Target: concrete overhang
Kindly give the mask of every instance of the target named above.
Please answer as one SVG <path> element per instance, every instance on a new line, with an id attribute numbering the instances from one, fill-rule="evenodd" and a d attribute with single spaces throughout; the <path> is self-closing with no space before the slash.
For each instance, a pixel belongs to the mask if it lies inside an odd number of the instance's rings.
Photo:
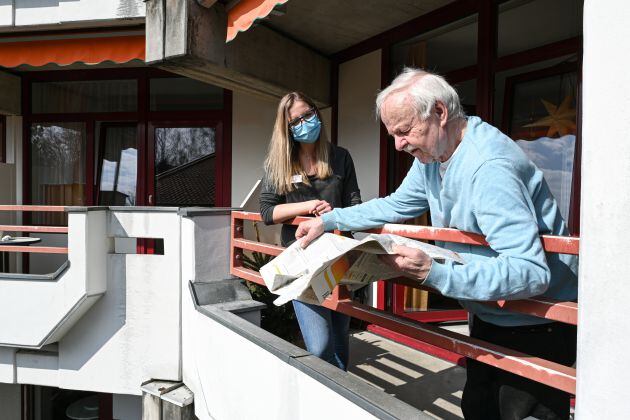
<path id="1" fill-rule="evenodd" d="M 472 0 L 410 0 L 403 2 L 387 2 L 380 0 L 293 0 L 278 2 L 219 0 L 215 2 L 200 0 L 148 0 L 146 12 L 146 62 L 170 71 L 230 89 L 243 91 L 272 98 L 279 98 L 289 91 L 300 90 L 310 96 L 321 106 L 330 104 L 332 63 L 348 57 L 345 53 L 360 44 L 369 44 L 372 37 L 387 35 L 391 29 L 403 24 L 415 34 L 419 28 L 413 24 L 414 19 L 447 5 L 450 11 L 471 8 Z M 252 26 L 252 11 L 247 9 L 248 5 L 256 7 L 259 19 Z M 243 23 L 234 23 L 240 18 L 234 12 L 250 13 Z M 226 43 L 229 26 L 232 41 Z M 268 6 L 283 3 L 270 11 Z M 240 26 L 236 36 L 234 25 Z"/>
<path id="2" fill-rule="evenodd" d="M 227 88 L 270 98 L 280 98 L 289 91 L 300 90 L 313 98 L 319 106 L 330 104 L 330 74 L 331 62 L 329 58 L 263 25 L 259 25 L 239 35 L 234 41 L 226 43 L 227 25 L 226 5 L 219 1 L 209 8 L 203 6 L 195 0 L 151 0 L 146 3 L 146 62 L 172 72 Z"/>

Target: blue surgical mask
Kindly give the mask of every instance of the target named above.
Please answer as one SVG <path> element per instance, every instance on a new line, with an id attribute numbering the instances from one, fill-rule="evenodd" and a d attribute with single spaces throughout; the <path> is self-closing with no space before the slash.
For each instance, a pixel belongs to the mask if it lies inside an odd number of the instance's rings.
<path id="1" fill-rule="evenodd" d="M 312 143 L 316 142 L 319 138 L 321 130 L 321 122 L 316 114 L 308 119 L 304 119 L 300 125 L 291 128 L 291 132 L 294 140 L 299 142 L 306 143 Z"/>

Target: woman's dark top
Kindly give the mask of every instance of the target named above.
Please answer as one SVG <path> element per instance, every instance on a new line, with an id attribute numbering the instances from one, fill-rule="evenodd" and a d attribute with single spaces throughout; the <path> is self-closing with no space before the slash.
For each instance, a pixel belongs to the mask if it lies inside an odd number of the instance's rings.
<path id="1" fill-rule="evenodd" d="M 342 208 L 361 203 L 360 191 L 358 186 L 353 162 L 349 153 L 346 149 L 331 144 L 330 162 L 332 167 L 333 175 L 325 179 L 319 179 L 315 176 L 309 176 L 310 186 L 302 182 L 293 184 L 296 188 L 285 194 L 277 194 L 275 189 L 268 181 L 266 175 L 263 179 L 260 197 L 260 212 L 266 225 L 273 224 L 273 212 L 276 205 L 282 204 L 302 202 L 317 199 L 326 201 L 334 208 Z M 296 226 L 283 225 L 281 235 L 282 246 L 288 246 L 295 241 Z"/>

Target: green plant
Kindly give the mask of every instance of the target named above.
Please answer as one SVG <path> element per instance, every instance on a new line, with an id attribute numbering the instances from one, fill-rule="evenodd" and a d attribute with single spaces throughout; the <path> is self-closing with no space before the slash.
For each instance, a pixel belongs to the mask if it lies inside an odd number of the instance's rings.
<path id="1" fill-rule="evenodd" d="M 276 297 L 266 287 L 246 280 L 246 285 L 250 291 L 254 300 L 264 303 L 268 307 L 261 312 L 261 327 L 279 337 L 287 341 L 294 342 L 299 338 L 299 330 L 292 304 L 287 304 L 280 306 L 276 306 L 273 302 Z M 259 272 L 260 268 L 273 259 L 274 257 L 254 251 L 248 255 L 243 253 L 243 266 L 247 268 Z M 260 237 L 257 222 L 253 222 L 253 226 L 255 231 L 257 241 L 260 242 Z"/>

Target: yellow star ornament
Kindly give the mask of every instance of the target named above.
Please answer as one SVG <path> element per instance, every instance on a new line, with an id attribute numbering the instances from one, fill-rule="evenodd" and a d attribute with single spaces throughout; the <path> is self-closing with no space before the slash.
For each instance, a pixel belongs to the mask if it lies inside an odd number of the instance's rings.
<path id="1" fill-rule="evenodd" d="M 547 137 L 553 137 L 556 133 L 561 137 L 568 134 L 575 134 L 576 130 L 576 122 L 575 124 L 576 111 L 574 108 L 570 108 L 573 99 L 572 95 L 567 95 L 559 106 L 557 106 L 543 99 L 541 101 L 545 107 L 549 115 L 542 118 L 541 119 L 530 124 L 524 125 L 524 127 L 549 127 L 547 134 Z"/>

